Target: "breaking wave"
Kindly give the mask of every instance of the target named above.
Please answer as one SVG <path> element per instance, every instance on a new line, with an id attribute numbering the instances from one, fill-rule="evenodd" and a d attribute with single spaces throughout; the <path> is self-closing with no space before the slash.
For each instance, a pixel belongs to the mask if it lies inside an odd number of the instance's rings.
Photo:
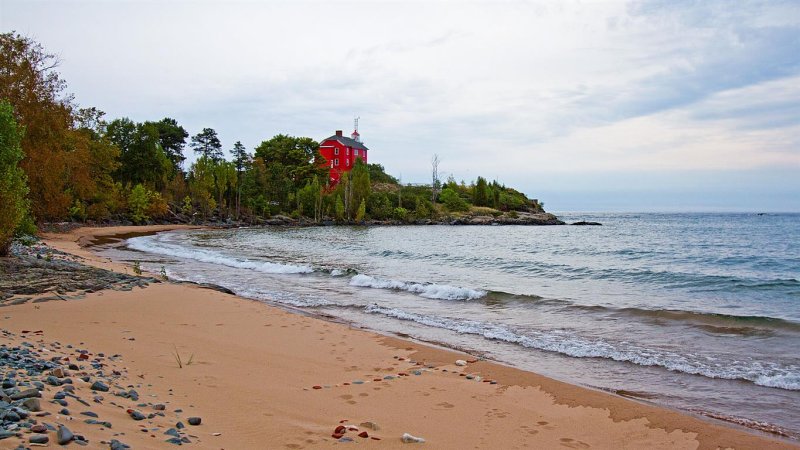
<path id="1" fill-rule="evenodd" d="M 481 298 L 486 295 L 486 291 L 436 284 L 415 283 L 375 278 L 367 275 L 359 274 L 351 278 L 350 283 L 351 286 L 405 291 L 417 294 L 424 298 L 447 300 L 472 300 Z"/>
<path id="2" fill-rule="evenodd" d="M 130 238 L 126 243 L 130 249 L 167 256 L 193 260 L 208 263 L 243 269 L 253 270 L 265 273 L 276 274 L 301 274 L 314 272 L 312 268 L 308 266 L 286 264 L 232 257 L 215 251 L 196 248 L 192 248 L 161 242 L 154 242 L 150 236 Z"/>
<path id="3" fill-rule="evenodd" d="M 588 339 L 563 330 L 528 331 L 523 334 L 504 326 L 481 321 L 457 319 L 415 313 L 371 304 L 364 309 L 367 313 L 378 314 L 397 319 L 415 322 L 424 325 L 448 330 L 463 334 L 477 335 L 488 339 L 506 342 L 529 348 L 558 353 L 577 358 L 602 358 L 644 366 L 657 366 L 672 371 L 714 378 L 749 381 L 758 385 L 788 390 L 800 390 L 800 366 L 785 366 L 773 363 L 760 361 L 731 361 L 725 362 L 700 355 L 682 354 L 662 349 L 650 349 L 627 343 L 614 343 L 600 339 Z"/>

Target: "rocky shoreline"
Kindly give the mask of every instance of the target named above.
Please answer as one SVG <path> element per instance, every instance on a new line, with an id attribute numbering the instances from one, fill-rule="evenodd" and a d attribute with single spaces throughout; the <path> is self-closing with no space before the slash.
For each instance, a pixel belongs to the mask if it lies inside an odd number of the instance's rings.
<path id="1" fill-rule="evenodd" d="M 535 226 L 568 225 L 552 213 L 538 212 L 515 211 L 498 215 L 489 215 L 478 213 L 468 213 L 444 216 L 438 219 L 421 219 L 413 221 L 389 220 L 339 221 L 327 219 L 317 222 L 304 217 L 297 218 L 284 215 L 276 215 L 266 219 L 241 220 L 225 219 L 214 217 L 200 220 L 187 217 L 177 217 L 170 220 L 150 221 L 142 225 L 191 225 L 216 228 L 228 228 L 268 226 L 295 227 L 336 226 L 396 226 L 419 225 L 512 225 Z M 96 227 L 133 226 L 130 221 L 111 221 L 99 223 L 89 221 L 85 223 L 77 223 L 67 222 L 43 224 L 42 229 L 49 232 L 66 232 L 82 226 Z"/>
<path id="2" fill-rule="evenodd" d="M 72 444 L 117 450 L 132 448 L 124 442 L 125 432 L 117 432 L 109 418 L 111 410 L 125 410 L 125 415 L 115 414 L 115 421 L 120 417 L 147 424 L 140 429 L 156 440 L 177 445 L 189 444 L 199 441 L 198 436 L 189 433 L 184 420 L 191 426 L 201 425 L 200 417 L 183 418 L 181 408 L 175 408 L 170 401 L 158 402 L 155 394 L 147 392 L 149 384 L 131 381 L 120 354 L 108 355 L 69 344 L 45 340 L 43 331 L 23 330 L 19 335 L 3 329 L 0 333 L 4 342 L 0 346 L 0 377 L 2 384 L 0 391 L 0 439 L 18 443 L 17 450 L 27 449 L 34 446 L 47 446 L 51 441 L 62 446 Z M 103 437 L 91 439 L 88 434 Z"/>
<path id="3" fill-rule="evenodd" d="M 123 291 L 130 291 L 137 287 L 143 288 L 152 283 L 161 282 L 156 278 L 119 273 L 82 264 L 79 257 L 58 251 L 40 243 L 25 246 L 16 241 L 11 248 L 12 257 L 0 259 L 0 307 L 31 302 L 36 303 L 55 301 L 80 300 L 90 293 L 108 289 Z"/>

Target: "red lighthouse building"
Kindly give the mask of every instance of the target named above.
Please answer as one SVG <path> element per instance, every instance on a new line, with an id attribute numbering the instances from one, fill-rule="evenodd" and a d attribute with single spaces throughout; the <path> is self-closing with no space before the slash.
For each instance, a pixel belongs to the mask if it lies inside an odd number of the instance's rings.
<path id="1" fill-rule="evenodd" d="M 334 136 L 324 139 L 320 144 L 320 153 L 326 160 L 329 167 L 329 187 L 332 188 L 338 183 L 343 173 L 348 172 L 353 168 L 357 159 L 361 159 L 364 164 L 368 162 L 368 149 L 361 141 L 356 122 L 356 126 L 350 138 L 343 136 L 342 130 L 337 130 Z"/>

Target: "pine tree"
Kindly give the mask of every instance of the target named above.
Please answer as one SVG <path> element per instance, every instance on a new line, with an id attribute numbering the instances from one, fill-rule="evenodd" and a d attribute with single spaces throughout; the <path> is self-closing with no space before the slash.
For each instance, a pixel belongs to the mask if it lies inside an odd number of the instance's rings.
<path id="1" fill-rule="evenodd" d="M 194 149 L 194 151 L 215 161 L 220 161 L 224 159 L 222 150 L 222 146 L 215 130 L 211 128 L 205 128 L 199 133 L 192 137 L 190 146 Z"/>

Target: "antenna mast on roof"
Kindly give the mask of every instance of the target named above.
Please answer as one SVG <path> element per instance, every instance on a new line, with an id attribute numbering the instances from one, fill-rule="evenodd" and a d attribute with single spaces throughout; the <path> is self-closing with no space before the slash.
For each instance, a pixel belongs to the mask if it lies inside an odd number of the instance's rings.
<path id="1" fill-rule="evenodd" d="M 354 130 L 351 136 L 355 141 L 360 142 L 361 142 L 360 135 L 358 132 L 358 124 L 360 117 L 355 117 L 354 120 Z"/>

